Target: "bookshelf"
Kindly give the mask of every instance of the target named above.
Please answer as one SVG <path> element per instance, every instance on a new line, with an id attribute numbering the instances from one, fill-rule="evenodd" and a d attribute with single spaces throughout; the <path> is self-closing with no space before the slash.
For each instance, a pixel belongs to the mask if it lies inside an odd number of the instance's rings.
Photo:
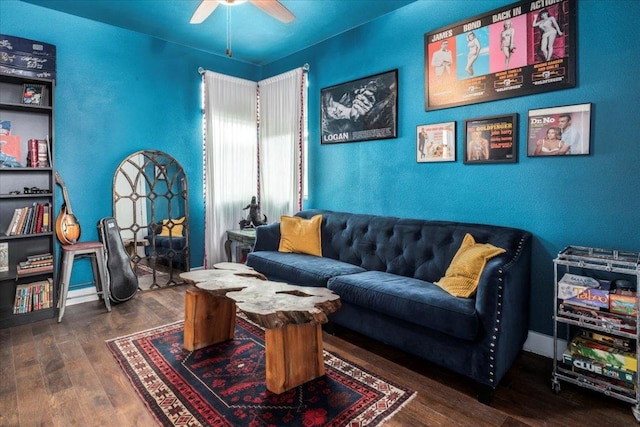
<path id="1" fill-rule="evenodd" d="M 0 170 L 0 250 L 5 250 L 6 268 L 0 267 L 0 329 L 28 323 L 56 316 L 55 273 L 55 260 L 51 256 L 51 268 L 41 268 L 25 269 L 26 261 L 48 254 L 54 255 L 55 235 L 55 188 L 53 159 L 54 137 L 54 100 L 55 82 L 51 80 L 4 74 L 0 74 Z M 40 303 L 44 283 L 49 283 L 48 294 L 51 303 L 44 304 Z M 21 228 L 12 224 L 18 210 L 24 215 Z M 31 304 L 24 304 L 25 289 L 29 289 L 29 295 L 33 295 Z M 24 310 L 14 310 L 18 298 L 22 299 Z M 48 227 L 44 224 L 48 216 Z M 36 98 L 32 98 L 35 89 Z"/>

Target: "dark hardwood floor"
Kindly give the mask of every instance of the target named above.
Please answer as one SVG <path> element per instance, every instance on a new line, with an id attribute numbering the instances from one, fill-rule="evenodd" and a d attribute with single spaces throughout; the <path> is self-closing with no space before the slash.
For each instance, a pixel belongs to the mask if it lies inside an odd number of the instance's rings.
<path id="1" fill-rule="evenodd" d="M 114 306 L 110 314 L 96 301 L 67 307 L 62 324 L 52 319 L 28 325 L 0 330 L 0 426 L 154 426 L 155 422 L 131 387 L 105 345 L 105 340 L 183 319 L 185 285 L 161 290 L 141 293 L 126 303 Z M 336 328 L 334 336 L 325 334 L 325 348 L 386 377 L 417 391 L 418 395 L 385 425 L 390 426 L 500 426 L 505 427 L 528 426 L 632 426 L 637 425 L 628 404 L 563 382 L 561 394 L 553 394 L 550 385 L 552 360 L 524 352 L 496 392 L 491 406 L 480 404 L 475 397 L 475 387 L 465 378 L 341 328 Z"/>

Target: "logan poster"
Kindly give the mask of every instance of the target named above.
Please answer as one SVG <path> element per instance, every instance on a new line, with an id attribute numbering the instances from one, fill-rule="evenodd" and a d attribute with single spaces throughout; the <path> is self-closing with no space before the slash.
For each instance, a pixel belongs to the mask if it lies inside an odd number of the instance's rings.
<path id="1" fill-rule="evenodd" d="M 327 144 L 394 138 L 397 138 L 397 102 L 398 86 L 397 69 L 387 72 L 363 78 L 327 88 L 321 89 L 321 144 Z"/>

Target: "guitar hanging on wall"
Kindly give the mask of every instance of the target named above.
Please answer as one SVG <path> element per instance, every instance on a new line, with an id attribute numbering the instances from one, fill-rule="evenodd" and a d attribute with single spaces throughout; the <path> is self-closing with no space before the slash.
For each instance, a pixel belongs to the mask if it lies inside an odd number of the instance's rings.
<path id="1" fill-rule="evenodd" d="M 79 240 L 81 233 L 80 225 L 74 214 L 73 214 L 65 185 L 60 175 L 56 170 L 55 175 L 56 183 L 61 186 L 64 198 L 64 202 L 56 221 L 56 233 L 57 237 L 61 243 L 74 245 Z"/>

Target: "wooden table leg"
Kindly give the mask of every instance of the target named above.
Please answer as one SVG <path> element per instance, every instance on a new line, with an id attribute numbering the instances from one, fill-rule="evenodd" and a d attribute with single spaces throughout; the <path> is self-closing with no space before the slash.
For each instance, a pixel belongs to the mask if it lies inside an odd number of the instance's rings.
<path id="1" fill-rule="evenodd" d="M 183 347 L 187 350 L 192 351 L 214 344 L 230 340 L 234 337 L 236 317 L 236 305 L 234 301 L 226 297 L 213 295 L 207 291 L 196 289 L 188 289 L 185 294 L 185 306 L 184 339 Z"/>
<path id="2" fill-rule="evenodd" d="M 323 355 L 322 330 L 320 324 L 303 324 L 299 325 L 287 325 L 283 328 L 265 330 L 266 376 L 266 385 L 268 390 L 274 393 L 279 394 L 312 380 L 325 374 Z"/>

